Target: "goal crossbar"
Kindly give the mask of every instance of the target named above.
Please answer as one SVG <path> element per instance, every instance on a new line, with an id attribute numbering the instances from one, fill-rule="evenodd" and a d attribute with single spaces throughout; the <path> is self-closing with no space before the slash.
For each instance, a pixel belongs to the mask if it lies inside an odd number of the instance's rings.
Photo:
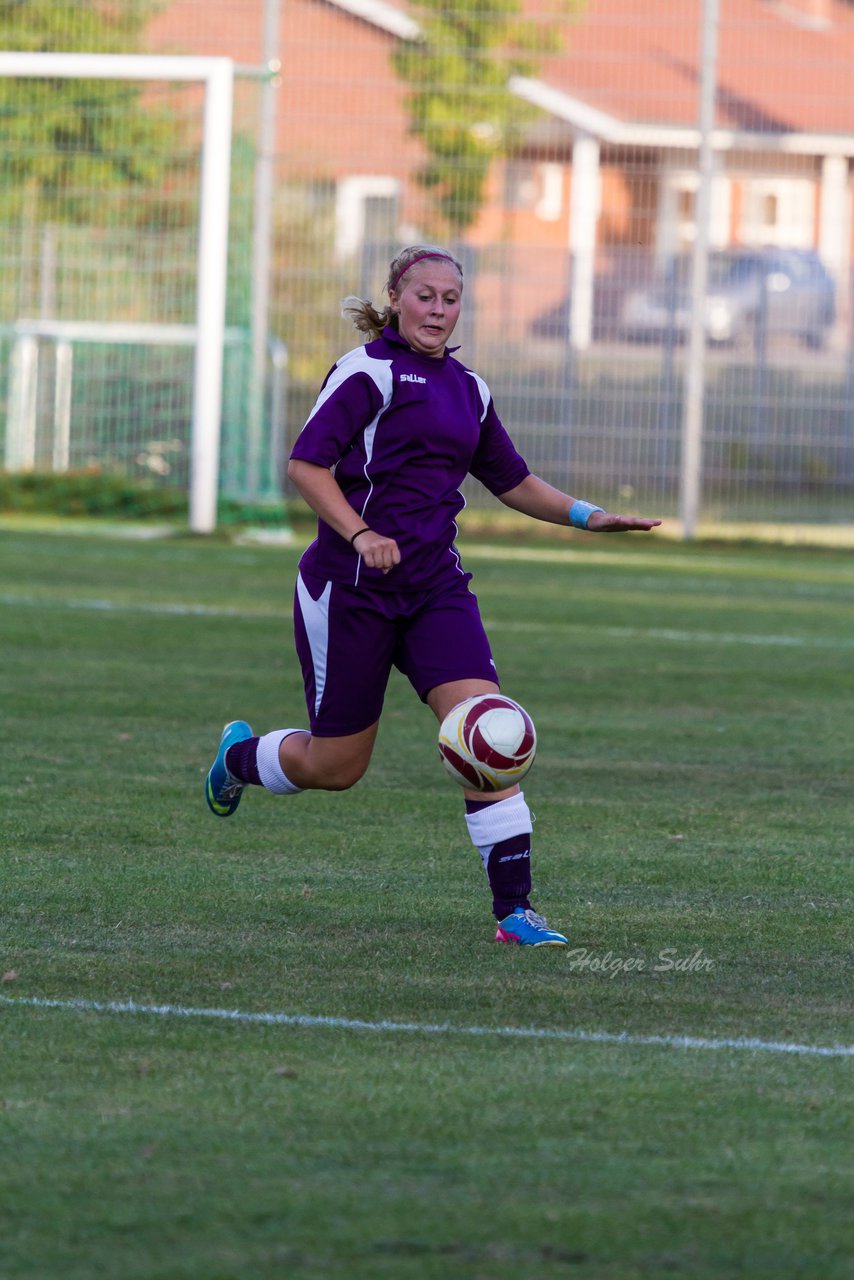
<path id="1" fill-rule="evenodd" d="M 232 59 L 217 57 L 0 52 L 0 77 L 197 82 L 204 87 L 204 112 L 201 154 L 201 178 L 192 423 L 190 499 L 190 528 L 195 532 L 210 533 L 216 526 L 222 407 L 222 388 L 228 241 L 230 170 L 233 102 L 235 68 Z"/>

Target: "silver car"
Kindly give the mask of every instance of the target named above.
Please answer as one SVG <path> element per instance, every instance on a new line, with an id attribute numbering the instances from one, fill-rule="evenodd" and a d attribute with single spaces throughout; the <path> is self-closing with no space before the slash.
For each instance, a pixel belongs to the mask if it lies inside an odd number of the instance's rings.
<path id="1" fill-rule="evenodd" d="M 835 317 L 835 283 L 813 251 L 788 249 L 724 250 L 710 254 L 708 284 L 705 303 L 705 331 L 709 343 L 734 345 L 771 335 L 782 334 L 795 336 L 812 348 L 820 348 Z M 685 340 L 691 324 L 691 259 L 686 255 L 673 261 L 668 271 L 649 288 L 628 293 L 622 306 L 620 329 L 625 337 L 636 340 Z"/>

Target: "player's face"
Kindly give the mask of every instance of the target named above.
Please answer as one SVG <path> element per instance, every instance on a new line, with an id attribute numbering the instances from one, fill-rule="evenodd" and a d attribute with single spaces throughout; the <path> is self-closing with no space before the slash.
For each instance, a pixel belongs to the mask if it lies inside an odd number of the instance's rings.
<path id="1" fill-rule="evenodd" d="M 416 264 L 399 294 L 394 292 L 391 296 L 392 305 L 398 310 L 400 334 L 414 351 L 437 358 L 441 357 L 455 327 L 460 314 L 462 287 L 459 273 L 452 263 L 439 260 L 428 259 Z"/>

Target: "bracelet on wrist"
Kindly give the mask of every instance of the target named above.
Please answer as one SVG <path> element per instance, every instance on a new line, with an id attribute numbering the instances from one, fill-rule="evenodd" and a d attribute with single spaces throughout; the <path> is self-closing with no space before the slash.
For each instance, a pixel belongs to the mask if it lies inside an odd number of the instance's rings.
<path id="1" fill-rule="evenodd" d="M 362 534 L 370 531 L 369 527 L 365 526 L 358 530 L 350 537 L 349 541 L 351 546 L 353 546 L 356 539 Z"/>
<path id="2" fill-rule="evenodd" d="M 576 528 L 586 530 L 590 516 L 595 512 L 603 512 L 604 508 L 594 504 L 581 500 L 575 499 L 572 504 L 569 511 L 569 523 Z"/>

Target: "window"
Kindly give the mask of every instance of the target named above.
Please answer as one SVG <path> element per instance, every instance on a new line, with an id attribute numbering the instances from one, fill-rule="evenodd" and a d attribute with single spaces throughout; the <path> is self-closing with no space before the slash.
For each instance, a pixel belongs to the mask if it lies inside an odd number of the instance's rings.
<path id="1" fill-rule="evenodd" d="M 667 173 L 664 180 L 660 207 L 657 248 L 660 261 L 665 261 L 674 254 L 689 250 L 696 238 L 696 208 L 699 179 L 696 171 Z M 724 248 L 729 242 L 731 186 L 728 177 L 717 174 L 712 183 L 710 240 L 713 248 Z"/>
<path id="2" fill-rule="evenodd" d="M 357 175 L 341 179 L 337 186 L 335 216 L 335 253 L 339 259 L 351 257 L 366 245 L 385 243 L 395 240 L 398 216 L 399 184 L 398 179 L 377 175 Z"/>
<path id="3" fill-rule="evenodd" d="M 807 178 L 767 177 L 745 178 L 743 185 L 744 194 L 740 233 L 742 244 L 753 246 L 787 246 L 803 248 L 811 247 L 814 242 L 815 199 L 813 182 Z"/>
<path id="4" fill-rule="evenodd" d="M 505 197 L 508 209 L 532 211 L 540 221 L 558 221 L 563 211 L 564 169 L 562 165 L 554 162 L 536 163 L 530 161 L 512 160 L 507 163 Z"/>

